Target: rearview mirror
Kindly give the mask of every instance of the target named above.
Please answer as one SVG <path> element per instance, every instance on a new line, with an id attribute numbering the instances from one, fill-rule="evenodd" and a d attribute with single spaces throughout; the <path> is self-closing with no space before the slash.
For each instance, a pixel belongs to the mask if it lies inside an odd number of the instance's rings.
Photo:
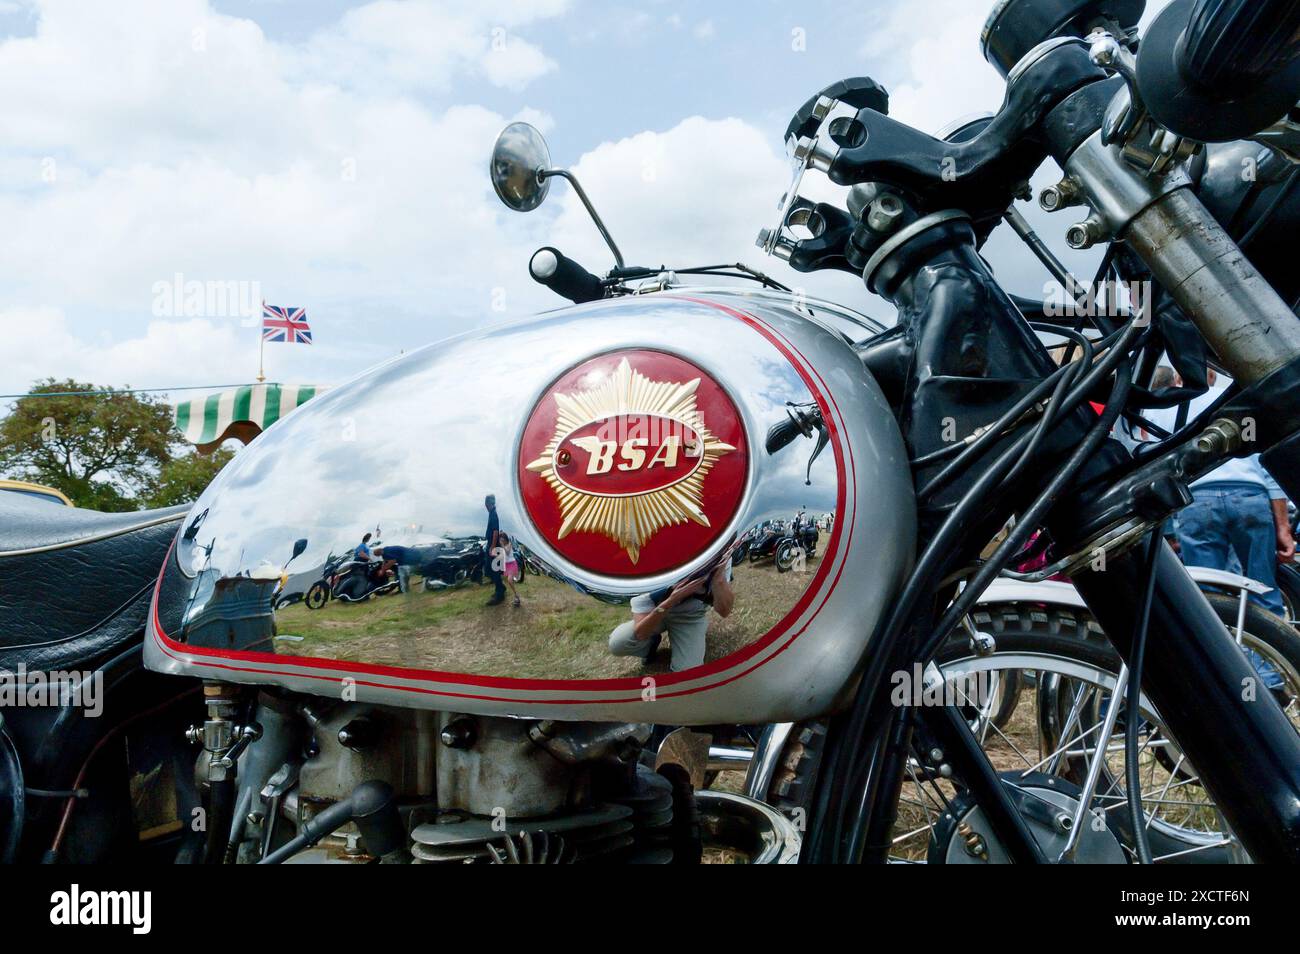
<path id="1" fill-rule="evenodd" d="M 505 127 L 496 140 L 490 161 L 490 176 L 497 195 L 505 205 L 518 212 L 531 211 L 539 206 L 548 193 L 550 181 L 542 174 L 550 170 L 550 154 L 542 134 L 534 126 L 523 122 L 515 122 Z"/>

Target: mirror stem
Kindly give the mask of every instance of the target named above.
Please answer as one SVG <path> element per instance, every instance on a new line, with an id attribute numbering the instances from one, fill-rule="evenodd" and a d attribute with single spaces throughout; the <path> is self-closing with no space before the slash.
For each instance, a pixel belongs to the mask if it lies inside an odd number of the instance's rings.
<path id="1" fill-rule="evenodd" d="M 554 176 L 562 177 L 568 181 L 582 202 L 614 256 L 618 268 L 622 269 L 625 264 L 621 253 L 601 219 L 579 183 L 573 175 L 566 170 L 556 169 L 539 170 L 538 175 L 539 181 Z"/>

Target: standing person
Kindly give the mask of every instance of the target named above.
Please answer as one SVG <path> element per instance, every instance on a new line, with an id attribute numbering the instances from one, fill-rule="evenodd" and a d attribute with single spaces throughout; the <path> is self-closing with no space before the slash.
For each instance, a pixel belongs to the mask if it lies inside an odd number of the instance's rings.
<path id="1" fill-rule="evenodd" d="M 519 574 L 519 566 L 511 539 L 506 533 L 500 532 L 498 537 L 499 541 L 499 561 L 505 581 L 513 595 L 512 607 L 521 607 L 521 600 L 516 585 L 516 579 Z"/>
<path id="2" fill-rule="evenodd" d="M 1295 555 L 1295 543 L 1289 526 L 1286 495 L 1255 455 L 1231 459 L 1191 484 L 1193 502 L 1175 515 L 1171 521 L 1182 561 L 1189 566 L 1199 566 L 1236 572 L 1272 588 L 1265 594 L 1250 593 L 1247 598 L 1286 620 L 1285 607 L 1276 583 L 1275 563 L 1288 561 Z M 1214 402 L 1229 385 L 1211 369 L 1207 371 L 1208 391 L 1185 404 L 1149 413 L 1150 420 L 1172 434 Z M 1266 689 L 1280 690 L 1285 680 L 1269 662 L 1248 647 L 1243 649 Z M 1174 374 L 1174 386 L 1182 386 L 1182 379 Z"/>
<path id="3" fill-rule="evenodd" d="M 1286 619 L 1285 607 L 1276 583 L 1275 563 L 1289 561 L 1295 556 L 1295 542 L 1289 525 L 1286 495 L 1255 455 L 1231 459 L 1191 484 L 1193 502 L 1175 515 L 1174 525 L 1183 561 L 1188 565 L 1228 570 L 1232 555 L 1236 555 L 1242 574 L 1272 588 L 1268 593 L 1249 596 L 1269 611 Z M 1208 372 L 1209 391 L 1191 401 L 1185 415 L 1178 414 L 1178 408 L 1165 409 L 1154 422 L 1172 432 L 1179 417 L 1190 420 L 1217 399 L 1228 384 L 1217 382 L 1213 371 Z"/>
<path id="4" fill-rule="evenodd" d="M 488 513 L 488 520 L 485 535 L 484 557 L 485 571 L 494 585 L 494 593 L 486 605 L 491 606 L 501 605 L 506 593 L 502 571 L 496 551 L 500 545 L 500 535 L 499 520 L 496 510 L 495 495 L 490 494 L 485 497 L 485 507 Z"/>
<path id="5" fill-rule="evenodd" d="M 395 566 L 399 584 L 399 592 L 404 593 L 409 592 L 409 581 L 411 566 L 415 563 L 417 556 L 411 548 L 394 545 L 388 545 L 377 549 L 378 555 L 385 561 L 391 561 Z"/>

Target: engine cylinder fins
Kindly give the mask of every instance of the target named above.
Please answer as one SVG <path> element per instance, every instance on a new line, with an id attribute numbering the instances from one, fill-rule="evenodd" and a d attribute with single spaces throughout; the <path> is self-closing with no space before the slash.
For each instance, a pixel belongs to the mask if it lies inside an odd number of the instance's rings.
<path id="1" fill-rule="evenodd" d="M 561 835 L 550 836 L 545 830 L 540 830 L 535 834 L 525 831 L 515 836 L 506 837 L 499 848 L 489 843 L 488 850 L 493 864 L 573 864 L 576 860 L 576 854 Z"/>
<path id="2" fill-rule="evenodd" d="M 666 778 L 643 765 L 639 765 L 630 791 L 609 797 L 611 801 L 629 808 L 634 828 L 634 861 L 640 863 L 670 863 L 675 855 L 672 848 L 674 811 L 672 783 Z"/>
<path id="3" fill-rule="evenodd" d="M 453 812 L 445 813 L 435 821 L 419 825 L 411 832 L 414 863 L 451 864 L 494 862 L 494 852 L 510 854 L 504 842 L 511 839 L 516 850 L 523 844 L 522 836 L 527 834 L 535 853 L 542 833 L 553 849 L 557 839 L 562 841 L 564 851 L 577 863 L 623 860 L 635 843 L 632 809 L 622 805 L 600 804 L 589 810 L 551 817 L 513 820 L 505 819 L 503 823 L 491 817 L 471 816 Z"/>

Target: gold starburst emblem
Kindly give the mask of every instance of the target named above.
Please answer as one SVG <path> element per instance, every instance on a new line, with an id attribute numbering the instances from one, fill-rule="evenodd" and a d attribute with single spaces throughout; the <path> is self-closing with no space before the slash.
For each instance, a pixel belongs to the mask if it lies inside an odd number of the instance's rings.
<path id="1" fill-rule="evenodd" d="M 556 494 L 561 514 L 559 540 L 574 532 L 597 532 L 617 543 L 635 565 L 642 546 L 662 528 L 688 521 L 707 527 L 711 524 L 701 505 L 704 481 L 716 461 L 736 448 L 716 438 L 708 429 L 695 401 L 700 378 L 684 382 L 654 381 L 639 372 L 624 358 L 614 372 L 587 390 L 553 394 L 557 410 L 556 432 L 539 457 L 526 465 L 526 469 L 541 476 Z M 583 450 L 587 465 L 580 467 L 571 447 Z"/>

